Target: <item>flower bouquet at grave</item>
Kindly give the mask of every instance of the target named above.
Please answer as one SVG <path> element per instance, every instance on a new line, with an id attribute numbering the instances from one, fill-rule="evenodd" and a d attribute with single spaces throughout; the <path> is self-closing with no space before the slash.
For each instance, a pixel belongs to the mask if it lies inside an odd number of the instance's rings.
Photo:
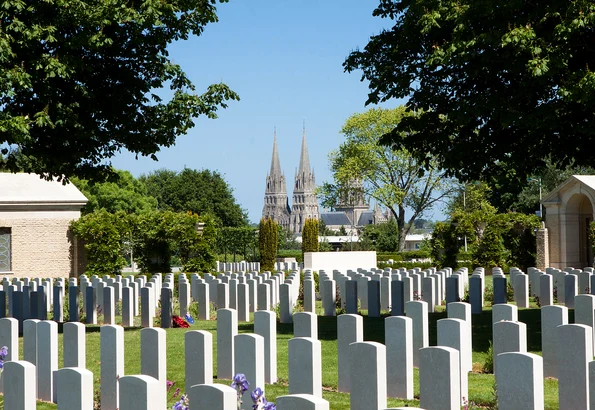
<path id="1" fill-rule="evenodd" d="M 188 328 L 190 325 L 183 319 L 179 316 L 174 315 L 172 318 L 172 326 L 175 328 Z"/>

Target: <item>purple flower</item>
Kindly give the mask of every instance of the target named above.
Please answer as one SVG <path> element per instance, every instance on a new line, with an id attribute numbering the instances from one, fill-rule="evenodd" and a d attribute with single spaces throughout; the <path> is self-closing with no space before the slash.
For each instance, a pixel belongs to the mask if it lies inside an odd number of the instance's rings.
<path id="1" fill-rule="evenodd" d="M 260 402 L 263 397 L 264 399 L 264 393 L 260 387 L 257 387 L 251 394 L 251 396 L 253 403 L 258 404 L 259 400 Z"/>
<path id="2" fill-rule="evenodd" d="M 189 410 L 189 403 L 188 399 L 186 395 L 183 395 L 179 398 L 181 399 L 172 406 L 172 410 Z"/>
<path id="3" fill-rule="evenodd" d="M 271 402 L 267 402 L 264 406 L 263 410 L 276 410 L 276 406 L 275 404 Z"/>
<path id="4" fill-rule="evenodd" d="M 180 393 L 180 388 L 177 388 L 174 393 L 173 396 L 173 398 L 176 398 Z"/>
<path id="5" fill-rule="evenodd" d="M 167 391 L 169 392 L 171 388 L 172 388 L 175 383 L 175 382 L 167 380 L 166 383 Z"/>
<path id="6" fill-rule="evenodd" d="M 193 324 L 196 322 L 194 320 L 190 313 L 186 313 L 185 318 L 185 319 L 188 323 L 192 325 Z"/>
<path id="7" fill-rule="evenodd" d="M 248 390 L 248 388 L 249 384 L 244 374 L 239 373 L 234 376 L 234 378 L 231 387 L 235 389 L 238 393 L 244 395 L 242 394 Z"/>

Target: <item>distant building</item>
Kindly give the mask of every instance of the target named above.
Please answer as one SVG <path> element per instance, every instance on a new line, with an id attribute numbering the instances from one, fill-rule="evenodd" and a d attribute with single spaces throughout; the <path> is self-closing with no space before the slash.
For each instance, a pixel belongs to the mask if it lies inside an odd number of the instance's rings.
<path id="1" fill-rule="evenodd" d="M 73 237 L 69 228 L 71 221 L 80 218 L 80 210 L 87 202 L 87 198 L 72 184 L 64 185 L 60 182 L 42 180 L 38 175 L 22 173 L 18 174 L 0 173 L 0 275 L 8 275 L 36 277 L 61 277 L 74 276 L 82 273 L 83 265 L 82 251 Z"/>
<path id="2" fill-rule="evenodd" d="M 281 169 L 276 137 L 274 132 L 273 150 L 270 170 L 266 177 L 266 184 L 262 217 L 266 218 L 270 217 L 285 229 L 297 235 L 301 234 L 306 219 L 310 218 L 322 220 L 328 229 L 339 231 L 343 227 L 350 234 L 367 225 L 387 222 L 391 215 L 388 210 L 382 211 L 377 204 L 370 211 L 370 205 L 365 202 L 363 187 L 360 181 L 354 180 L 339 201 L 334 211 L 320 212 L 316 192 L 315 174 L 310 164 L 304 128 L 303 132 L 299 166 L 295 173 L 292 200 L 292 205 L 290 206 L 287 192 L 285 176 Z"/>

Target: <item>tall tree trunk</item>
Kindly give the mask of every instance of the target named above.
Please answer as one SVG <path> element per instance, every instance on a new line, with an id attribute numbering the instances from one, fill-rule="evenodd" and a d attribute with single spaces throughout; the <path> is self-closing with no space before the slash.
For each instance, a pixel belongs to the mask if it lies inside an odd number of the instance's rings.
<path id="1" fill-rule="evenodd" d="M 397 222 L 399 237 L 399 245 L 398 249 L 400 253 L 404 250 L 405 246 L 406 231 L 405 228 L 405 210 L 404 206 L 400 205 L 399 205 Z"/>

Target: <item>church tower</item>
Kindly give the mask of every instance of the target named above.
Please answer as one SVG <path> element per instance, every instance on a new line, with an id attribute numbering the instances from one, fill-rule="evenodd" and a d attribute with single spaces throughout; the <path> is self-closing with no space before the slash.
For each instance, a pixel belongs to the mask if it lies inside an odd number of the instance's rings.
<path id="1" fill-rule="evenodd" d="M 290 229 L 293 234 L 301 234 L 305 222 L 307 218 L 319 219 L 320 216 L 318 202 L 315 191 L 316 187 L 314 173 L 310 166 L 306 140 L 305 126 L 304 125 L 299 167 L 296 173 L 293 191 L 293 198 L 291 212 L 291 218 Z"/>
<path id="2" fill-rule="evenodd" d="M 266 186 L 262 216 L 264 218 L 271 218 L 285 229 L 290 230 L 290 208 L 289 208 L 285 177 L 281 170 L 275 131 L 274 136 L 273 151 L 270 170 L 266 180 Z"/>
<path id="3" fill-rule="evenodd" d="M 341 193 L 337 204 L 334 208 L 335 211 L 345 213 L 351 222 L 353 226 L 358 226 L 361 215 L 369 209 L 369 205 L 365 201 L 363 183 L 358 179 L 353 179 L 347 182 L 346 186 Z"/>

